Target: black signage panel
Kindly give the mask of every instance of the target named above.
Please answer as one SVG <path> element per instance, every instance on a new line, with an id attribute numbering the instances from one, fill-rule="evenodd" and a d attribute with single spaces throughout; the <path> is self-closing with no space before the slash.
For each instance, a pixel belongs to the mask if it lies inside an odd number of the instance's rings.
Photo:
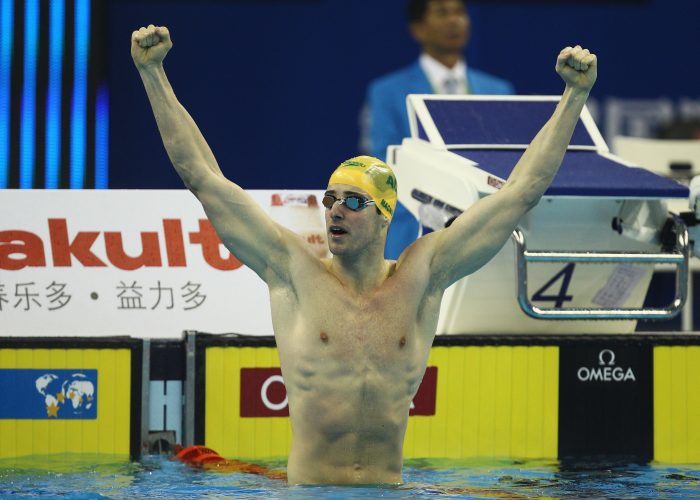
<path id="1" fill-rule="evenodd" d="M 559 458 L 611 456 L 643 462 L 653 459 L 653 346 L 648 343 L 620 341 L 616 342 L 592 340 L 588 342 L 564 344 L 560 348 L 559 426 Z"/>

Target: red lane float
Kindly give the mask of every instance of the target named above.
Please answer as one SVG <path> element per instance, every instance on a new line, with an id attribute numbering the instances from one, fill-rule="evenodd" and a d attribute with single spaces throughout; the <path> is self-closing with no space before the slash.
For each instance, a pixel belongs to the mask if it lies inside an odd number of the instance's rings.
<path id="1" fill-rule="evenodd" d="M 190 466 L 202 469 L 223 472 L 241 472 L 259 475 L 267 477 L 271 479 L 286 480 L 287 478 L 286 472 L 277 470 L 273 470 L 257 464 L 231 459 L 222 458 L 215 450 L 198 444 L 184 448 L 180 447 L 175 448 L 177 452 L 174 458 Z"/>

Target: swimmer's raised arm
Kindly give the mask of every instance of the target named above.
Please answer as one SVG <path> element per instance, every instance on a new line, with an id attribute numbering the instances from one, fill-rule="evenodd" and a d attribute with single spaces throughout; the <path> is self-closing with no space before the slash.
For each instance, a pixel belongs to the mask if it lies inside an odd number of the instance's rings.
<path id="1" fill-rule="evenodd" d="M 522 216 L 536 205 L 549 186 L 561 163 L 581 112 L 597 76 L 597 58 L 586 49 L 577 46 L 564 48 L 557 57 L 556 70 L 566 84 L 562 97 L 553 114 L 533 140 L 516 165 L 504 186 L 497 192 L 482 199 L 458 217 L 450 227 L 429 235 L 430 239 L 427 249 L 431 254 L 430 276 L 435 286 L 444 288 L 461 278 L 476 271 L 493 257 L 507 241 Z"/>
<path id="2" fill-rule="evenodd" d="M 167 28 L 151 25 L 133 32 L 131 39 L 131 54 L 145 87 L 166 150 L 173 165 L 185 184 L 199 199 L 222 241 L 240 260 L 268 282 L 276 276 L 284 278 L 287 274 L 288 256 L 288 243 L 293 237 L 289 231 L 276 224 L 242 188 L 225 178 L 212 152 L 193 119 L 177 99 L 167 78 L 162 64 L 165 57 L 173 45 Z"/>

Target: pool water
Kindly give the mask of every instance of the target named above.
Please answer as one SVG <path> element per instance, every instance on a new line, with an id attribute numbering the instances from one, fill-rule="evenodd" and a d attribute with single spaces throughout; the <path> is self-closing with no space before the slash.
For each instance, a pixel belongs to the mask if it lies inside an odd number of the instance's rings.
<path id="1" fill-rule="evenodd" d="M 406 460 L 403 485 L 382 487 L 298 486 L 290 487 L 285 482 L 245 473 L 226 473 L 196 470 L 161 456 L 146 456 L 138 463 L 128 463 L 105 456 L 79 457 L 63 456 L 0 460 L 0 498 L 125 499 L 140 498 L 217 498 L 234 497 L 240 499 L 372 499 L 499 498 L 515 499 L 524 498 L 672 498 L 677 499 L 700 498 L 700 466 L 681 466 L 580 463 L 566 465 L 551 461 L 473 460 Z M 264 462 L 267 467 L 283 469 L 285 464 L 281 462 Z"/>

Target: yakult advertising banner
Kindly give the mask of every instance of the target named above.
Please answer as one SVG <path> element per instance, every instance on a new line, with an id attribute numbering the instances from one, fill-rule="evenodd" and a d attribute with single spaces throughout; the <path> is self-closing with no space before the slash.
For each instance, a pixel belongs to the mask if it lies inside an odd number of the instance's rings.
<path id="1" fill-rule="evenodd" d="M 250 269 L 242 265 L 221 243 L 197 199 L 187 190 L 2 190 L 0 197 L 0 336 L 94 336 L 125 335 L 156 338 L 177 338 L 185 330 L 256 335 L 272 335 L 272 328 L 267 287 Z M 320 191 L 260 191 L 248 192 L 274 219 L 305 237 L 319 255 L 324 256 L 327 250 Z"/>

